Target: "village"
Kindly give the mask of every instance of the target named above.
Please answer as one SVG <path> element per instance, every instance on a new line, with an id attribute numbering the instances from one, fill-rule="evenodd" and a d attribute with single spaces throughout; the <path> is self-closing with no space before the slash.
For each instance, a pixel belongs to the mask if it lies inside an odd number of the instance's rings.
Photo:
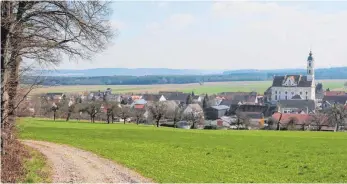
<path id="1" fill-rule="evenodd" d="M 333 131 L 345 130 L 346 119 L 337 117 L 339 108 L 347 112 L 347 93 L 343 91 L 332 91 L 324 88 L 323 83 L 315 83 L 314 66 L 315 62 L 311 50 L 307 59 L 307 75 L 296 75 L 274 76 L 272 84 L 263 94 L 255 92 L 225 92 L 217 94 L 202 94 L 186 93 L 175 91 L 161 91 L 156 94 L 118 94 L 109 88 L 96 91 L 88 91 L 81 93 L 49 93 L 41 95 L 37 98 L 28 99 L 22 112 L 23 116 L 50 117 L 56 118 L 85 120 L 108 122 L 133 122 L 147 124 L 155 124 L 159 126 L 165 126 L 189 129 L 193 128 L 204 129 L 246 129 L 291 130 L 310 130 Z"/>

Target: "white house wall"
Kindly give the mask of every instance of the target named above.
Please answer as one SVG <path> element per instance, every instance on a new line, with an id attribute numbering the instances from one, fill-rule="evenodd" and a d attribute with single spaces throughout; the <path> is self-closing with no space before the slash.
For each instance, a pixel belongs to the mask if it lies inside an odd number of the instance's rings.
<path id="1" fill-rule="evenodd" d="M 282 100 L 286 100 L 286 96 L 285 92 L 287 91 L 287 100 L 291 100 L 294 95 L 300 95 L 301 98 L 305 100 L 306 98 L 306 91 L 308 99 L 315 100 L 315 91 L 314 87 L 272 87 L 271 90 L 271 101 L 275 101 Z M 276 100 L 276 96 L 277 96 L 277 100 Z M 302 94 L 299 93 L 302 92 Z M 277 94 L 276 93 L 277 90 Z M 292 93 L 293 91 L 293 95 Z"/>

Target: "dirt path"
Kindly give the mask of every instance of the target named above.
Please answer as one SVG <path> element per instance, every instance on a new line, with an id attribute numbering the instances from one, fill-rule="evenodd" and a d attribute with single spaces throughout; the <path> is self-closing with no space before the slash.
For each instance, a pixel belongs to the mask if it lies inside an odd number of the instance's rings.
<path id="1" fill-rule="evenodd" d="M 40 141 L 24 140 L 23 143 L 31 147 L 35 148 L 44 154 L 48 159 L 53 168 L 53 174 L 52 179 L 54 183 L 146 183 L 153 182 L 149 179 L 147 179 L 131 170 L 115 163 L 111 161 L 100 157 L 95 154 L 82 150 L 64 145 L 47 142 Z"/>

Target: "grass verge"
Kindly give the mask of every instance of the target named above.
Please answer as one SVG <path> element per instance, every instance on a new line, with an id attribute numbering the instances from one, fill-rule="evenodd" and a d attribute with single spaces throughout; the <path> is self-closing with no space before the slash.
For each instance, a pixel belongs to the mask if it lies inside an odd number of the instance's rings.
<path id="1" fill-rule="evenodd" d="M 28 146 L 24 146 L 29 152 L 29 157 L 25 159 L 24 166 L 25 171 L 25 175 L 21 182 L 22 183 L 50 183 L 52 182 L 51 178 L 52 170 L 51 172 L 51 167 L 48 165 L 46 157 L 41 153 L 35 149 L 32 148 Z"/>

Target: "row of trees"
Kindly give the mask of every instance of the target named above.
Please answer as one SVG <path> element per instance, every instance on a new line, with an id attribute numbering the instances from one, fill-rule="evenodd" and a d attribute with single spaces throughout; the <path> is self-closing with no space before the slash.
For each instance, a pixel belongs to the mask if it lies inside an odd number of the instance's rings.
<path id="1" fill-rule="evenodd" d="M 124 123 L 129 119 L 130 119 L 138 124 L 142 122 L 154 122 L 159 128 L 161 120 L 168 119 L 172 121 L 174 127 L 181 120 L 185 120 L 191 122 L 194 128 L 204 117 L 203 112 L 193 106 L 186 114 L 183 114 L 185 107 L 176 104 L 172 102 L 149 102 L 145 108 L 135 108 L 115 102 L 101 101 L 81 101 L 77 99 L 73 101 L 66 97 L 62 99 L 58 102 L 54 102 L 45 98 L 34 98 L 34 100 L 38 100 L 40 102 L 33 102 L 34 106 L 37 104 L 36 109 L 37 109 L 34 115 L 39 116 L 51 117 L 55 120 L 57 118 L 61 118 L 67 121 L 71 119 L 89 119 L 93 124 L 98 119 L 109 123 L 113 123 L 117 120 L 122 119 Z M 25 111 L 21 114 L 24 116 L 28 116 L 30 112 Z"/>

